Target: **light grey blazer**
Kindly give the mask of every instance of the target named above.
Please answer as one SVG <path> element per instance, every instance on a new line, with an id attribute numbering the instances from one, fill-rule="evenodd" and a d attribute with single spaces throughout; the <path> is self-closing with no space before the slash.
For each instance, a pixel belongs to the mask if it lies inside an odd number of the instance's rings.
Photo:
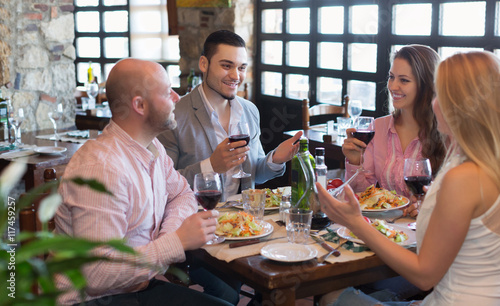
<path id="1" fill-rule="evenodd" d="M 177 103 L 174 111 L 176 120 L 178 124 L 176 129 L 167 131 L 159 135 L 158 138 L 165 147 L 168 155 L 172 158 L 175 167 L 187 180 L 192 188 L 195 174 L 201 172 L 200 162 L 210 157 L 219 143 L 216 138 L 215 132 L 208 113 L 197 88 L 185 96 Z M 260 116 L 257 107 L 251 102 L 236 96 L 243 109 L 242 120 L 248 122 L 250 131 L 250 151 L 248 151 L 247 159 L 243 164 L 244 171 L 253 175 L 249 178 L 245 178 L 241 180 L 241 190 L 255 187 L 255 184 L 261 184 L 272 178 L 283 175 L 285 171 L 285 164 L 279 172 L 271 170 L 266 161 L 267 158 L 264 152 L 260 139 Z M 273 153 L 272 150 L 268 155 Z"/>

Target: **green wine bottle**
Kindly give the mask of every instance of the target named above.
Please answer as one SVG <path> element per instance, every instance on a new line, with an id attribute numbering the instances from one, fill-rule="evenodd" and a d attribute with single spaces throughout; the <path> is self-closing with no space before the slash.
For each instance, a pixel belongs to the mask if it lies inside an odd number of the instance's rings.
<path id="1" fill-rule="evenodd" d="M 315 161 L 314 157 L 309 153 L 308 146 L 308 139 L 303 136 L 300 140 L 299 152 L 292 158 L 291 181 L 291 203 L 293 207 L 303 209 L 310 210 L 315 200 L 314 186 L 315 182 L 315 172 L 314 174 Z"/>

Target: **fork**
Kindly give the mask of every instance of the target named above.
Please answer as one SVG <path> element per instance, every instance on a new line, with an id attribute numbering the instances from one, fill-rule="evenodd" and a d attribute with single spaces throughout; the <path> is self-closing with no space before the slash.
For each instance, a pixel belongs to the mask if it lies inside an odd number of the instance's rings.
<path id="1" fill-rule="evenodd" d="M 386 222 L 391 224 L 395 222 L 395 221 L 404 217 L 403 213 L 402 215 L 399 216 L 392 219 L 387 219 L 385 220 Z"/>
<path id="2" fill-rule="evenodd" d="M 357 175 L 363 171 L 361 168 L 358 168 L 357 170 L 348 180 L 338 187 L 330 191 L 329 190 L 330 195 L 331 195 L 336 198 L 340 195 L 346 185 L 348 185 Z"/>

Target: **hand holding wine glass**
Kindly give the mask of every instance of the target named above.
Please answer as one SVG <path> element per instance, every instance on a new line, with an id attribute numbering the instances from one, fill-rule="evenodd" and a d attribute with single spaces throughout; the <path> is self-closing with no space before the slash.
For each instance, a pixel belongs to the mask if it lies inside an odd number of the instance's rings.
<path id="1" fill-rule="evenodd" d="M 55 105 L 49 110 L 48 115 L 53 125 L 54 129 L 54 138 L 51 138 L 51 140 L 55 140 L 57 141 L 61 139 L 61 138 L 57 131 L 57 123 L 62 119 L 63 115 L 63 107 L 62 103 L 58 103 Z"/>
<path id="2" fill-rule="evenodd" d="M 216 206 L 220 199 L 222 195 L 222 181 L 219 174 L 214 172 L 209 172 L 205 173 L 199 173 L 195 175 L 194 180 L 194 191 L 197 202 L 206 210 L 213 210 Z M 206 243 L 208 244 L 217 244 L 223 242 L 226 238 L 215 235 L 215 238 Z"/>
<path id="3" fill-rule="evenodd" d="M 20 127 L 25 117 L 23 108 L 18 108 L 18 109 L 9 113 L 9 117 L 8 119 L 10 124 L 14 129 L 14 139 L 15 139 L 14 143 L 17 147 L 18 146 L 22 144 L 21 139 L 21 129 Z"/>
<path id="4" fill-rule="evenodd" d="M 432 179 L 432 170 L 431 165 L 429 159 L 425 158 L 419 159 L 407 158 L 405 160 L 403 174 L 405 182 L 408 187 L 413 195 L 417 198 L 417 209 L 420 209 L 421 202 L 425 193 L 423 187 L 430 184 Z M 416 223 L 412 223 L 408 226 L 414 227 Z"/>
<path id="5" fill-rule="evenodd" d="M 232 142 L 242 141 L 246 141 L 247 146 L 250 140 L 250 134 L 249 130 L 248 123 L 240 121 L 238 123 L 230 124 L 229 129 L 229 141 Z M 236 178 L 244 178 L 249 177 L 252 175 L 243 171 L 242 165 L 240 163 L 238 173 L 235 174 L 231 177 Z"/>

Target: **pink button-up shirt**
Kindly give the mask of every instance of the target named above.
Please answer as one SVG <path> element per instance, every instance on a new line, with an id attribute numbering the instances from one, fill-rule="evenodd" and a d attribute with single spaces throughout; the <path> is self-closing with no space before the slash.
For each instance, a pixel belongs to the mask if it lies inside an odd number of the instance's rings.
<path id="1" fill-rule="evenodd" d="M 372 141 L 368 145 L 365 151 L 363 165 L 368 172 L 360 173 L 350 184 L 355 192 L 362 192 L 369 186 L 378 182 L 381 187 L 390 190 L 395 190 L 397 194 L 409 197 L 410 193 L 404 181 L 403 171 L 404 167 L 404 160 L 407 158 L 422 158 L 421 147 L 422 147 L 418 137 L 412 140 L 403 153 L 400 140 L 394 126 L 394 119 L 392 115 L 389 115 L 375 119 L 375 135 Z M 348 160 L 346 160 L 346 179 L 350 178 L 357 170 L 359 166 L 349 164 Z"/>
<path id="2" fill-rule="evenodd" d="M 112 120 L 97 140 L 89 140 L 75 154 L 65 170 L 64 178 L 80 177 L 99 180 L 112 192 L 112 196 L 70 183 L 62 183 L 59 191 L 63 198 L 63 202 L 56 215 L 56 232 L 70 236 L 81 237 L 96 241 L 105 241 L 111 239 L 123 239 L 139 253 L 138 258 L 123 254 L 112 249 L 100 248 L 94 252 L 112 258 L 156 266 L 159 270 L 122 263 L 101 262 L 85 266 L 84 272 L 88 283 L 85 300 L 95 299 L 101 296 L 137 291 L 145 288 L 149 280 L 159 274 L 163 274 L 171 263 L 185 261 L 185 255 L 181 242 L 175 232 L 186 218 L 198 210 L 194 195 L 185 179 L 174 169 L 172 160 L 168 157 L 162 144 L 156 139 L 146 148 L 135 141 Z M 58 302 L 62 304 L 71 304 L 79 302 L 78 294 L 74 291 L 63 296 Z M 58 277 L 59 287 L 69 287 L 69 282 L 63 277 Z"/>

